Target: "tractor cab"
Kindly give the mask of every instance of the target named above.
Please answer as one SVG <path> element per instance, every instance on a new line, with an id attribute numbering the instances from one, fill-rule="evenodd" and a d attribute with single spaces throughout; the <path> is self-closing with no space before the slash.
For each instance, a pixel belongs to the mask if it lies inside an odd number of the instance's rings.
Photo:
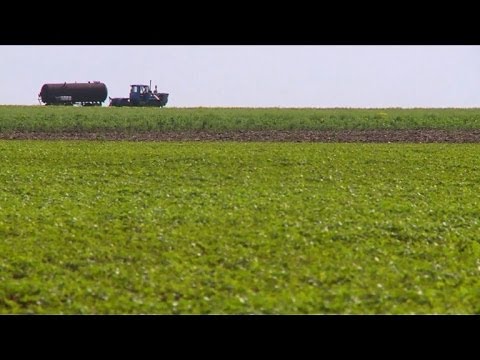
<path id="1" fill-rule="evenodd" d="M 147 85 L 131 85 L 130 98 L 130 100 L 133 104 L 138 105 L 145 102 L 149 100 L 151 92 L 150 87 Z"/>
<path id="2" fill-rule="evenodd" d="M 131 96 L 135 94 L 136 95 L 142 95 L 150 93 L 150 87 L 147 85 L 131 85 L 131 89 L 130 94 Z"/>

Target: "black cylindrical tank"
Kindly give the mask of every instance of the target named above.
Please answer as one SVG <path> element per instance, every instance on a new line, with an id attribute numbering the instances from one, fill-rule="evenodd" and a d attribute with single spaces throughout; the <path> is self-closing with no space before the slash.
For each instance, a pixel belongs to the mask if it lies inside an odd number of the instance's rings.
<path id="1" fill-rule="evenodd" d="M 39 95 L 43 103 L 50 104 L 75 103 L 100 103 L 105 101 L 107 97 L 107 88 L 105 84 L 100 82 L 91 82 L 87 83 L 71 83 L 49 84 L 44 84 Z"/>

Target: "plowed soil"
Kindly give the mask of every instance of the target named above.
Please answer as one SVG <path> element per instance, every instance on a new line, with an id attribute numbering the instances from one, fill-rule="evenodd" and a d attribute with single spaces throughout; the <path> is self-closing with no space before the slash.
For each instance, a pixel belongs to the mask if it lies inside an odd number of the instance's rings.
<path id="1" fill-rule="evenodd" d="M 0 139 L 45 140 L 110 140 L 147 141 L 257 141 L 322 142 L 343 142 L 376 143 L 401 142 L 420 143 L 473 143 L 480 142 L 480 130 L 454 130 L 450 131 L 444 130 L 353 130 L 331 131 L 242 131 L 220 132 L 197 131 L 177 132 L 148 132 L 134 133 L 116 132 L 96 133 L 74 132 L 49 133 L 29 132 L 0 133 Z"/>

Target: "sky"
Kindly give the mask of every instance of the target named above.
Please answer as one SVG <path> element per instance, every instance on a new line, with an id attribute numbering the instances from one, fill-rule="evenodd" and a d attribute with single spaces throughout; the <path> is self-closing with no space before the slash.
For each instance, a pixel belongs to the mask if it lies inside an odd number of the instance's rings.
<path id="1" fill-rule="evenodd" d="M 140 83 L 158 85 L 158 91 L 170 93 L 168 107 L 316 107 L 356 107 L 360 108 L 387 107 L 480 107 L 480 46 L 230 46 L 101 46 L 0 46 L 0 104 L 38 105 L 38 94 L 42 85 L 48 83 L 100 81 L 106 83 L 109 97 L 128 97 L 130 85 Z"/>

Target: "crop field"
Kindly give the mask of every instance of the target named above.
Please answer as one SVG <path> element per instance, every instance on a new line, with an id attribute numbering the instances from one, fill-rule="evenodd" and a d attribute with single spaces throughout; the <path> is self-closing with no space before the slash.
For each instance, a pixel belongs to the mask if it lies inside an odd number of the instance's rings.
<path id="1" fill-rule="evenodd" d="M 424 129 L 459 130 L 480 130 L 480 109 L 290 109 L 214 108 L 112 108 L 108 107 L 94 108 L 43 106 L 0 106 L 0 134 L 20 132 L 70 133 L 113 132 L 132 133 L 178 131 L 255 131 L 266 130 L 287 131 L 310 130 L 401 130 Z"/>
<path id="2" fill-rule="evenodd" d="M 182 313 L 187 314 L 292 313 L 480 313 L 480 144 L 388 144 L 191 142 L 32 141 L 1 140 L 0 145 L 0 313 Z M 3 107 L 0 113 L 1 131 L 63 131 L 74 128 L 88 131 L 115 128 L 142 130 L 176 128 L 284 127 L 381 126 L 479 129 L 480 110 L 388 110 L 377 123 L 365 122 L 365 116 L 374 119 L 379 110 L 354 110 L 356 117 L 347 117 L 347 110 L 289 110 L 272 117 L 262 110 L 235 110 L 123 109 L 103 109 Z"/>

